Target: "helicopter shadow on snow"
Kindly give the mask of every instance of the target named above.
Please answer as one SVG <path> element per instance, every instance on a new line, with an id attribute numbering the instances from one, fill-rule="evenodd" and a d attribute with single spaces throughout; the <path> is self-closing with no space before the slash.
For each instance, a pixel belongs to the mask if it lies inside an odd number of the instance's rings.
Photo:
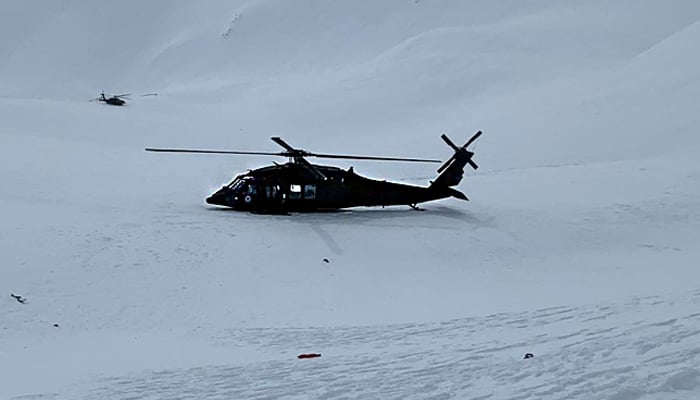
<path id="1" fill-rule="evenodd" d="M 410 208 L 396 207 L 356 209 L 333 210 L 277 215 L 261 215 L 220 208 L 209 208 L 210 211 L 226 213 L 239 216 L 244 213 L 246 219 L 253 218 L 265 218 L 268 222 L 277 219 L 286 223 L 292 223 L 306 226 L 318 236 L 334 255 L 343 255 L 343 249 L 331 232 L 338 226 L 354 226 L 366 228 L 401 228 L 415 228 L 445 230 L 460 230 L 468 227 L 472 229 L 495 227 L 495 218 L 488 215 L 484 216 L 472 211 L 468 211 L 448 206 L 428 206 L 422 211 L 417 211 Z"/>
<path id="2" fill-rule="evenodd" d="M 442 230 L 458 230 L 466 226 L 479 227 L 487 227 L 493 225 L 493 218 L 481 218 L 472 213 L 446 206 L 437 206 L 428 208 L 423 211 L 418 211 L 408 208 L 402 208 L 398 207 L 342 210 L 318 214 L 314 213 L 295 216 L 288 221 L 308 225 L 311 230 L 316 233 L 331 251 L 336 255 L 342 255 L 343 251 L 341 246 L 331 233 L 334 226 L 347 225 L 369 228 L 398 228 L 402 229 L 409 228 L 435 229 Z"/>
<path id="3" fill-rule="evenodd" d="M 260 214 L 216 207 L 207 207 L 207 211 L 224 213 L 237 216 L 242 216 L 246 219 L 253 218 L 263 218 L 269 221 L 277 219 L 287 222 L 304 224 L 317 223 L 332 225 L 357 225 L 383 227 L 419 227 L 443 229 L 458 229 L 463 223 L 475 228 L 486 228 L 495 226 L 494 217 L 478 215 L 477 213 L 448 206 L 429 206 L 418 211 L 407 207 L 393 206 L 382 208 L 363 208 L 328 210 L 319 210 L 311 212 L 296 212 L 281 214 Z M 431 217 L 440 217 L 454 224 L 442 224 L 436 223 L 436 219 Z"/>

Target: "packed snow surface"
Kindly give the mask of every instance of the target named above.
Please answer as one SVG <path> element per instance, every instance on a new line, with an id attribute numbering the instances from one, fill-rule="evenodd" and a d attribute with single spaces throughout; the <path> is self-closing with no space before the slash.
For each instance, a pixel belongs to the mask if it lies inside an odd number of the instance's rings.
<path id="1" fill-rule="evenodd" d="M 0 385 L 0 399 L 235 399 L 239 398 L 476 399 L 696 399 L 700 397 L 700 117 L 700 2 L 636 0 L 401 0 L 332 2 L 319 0 L 177 1 L 6 0 L 0 3 Z M 444 132 L 460 143 L 480 129 L 486 132 L 473 147 L 479 170 L 468 169 L 460 187 L 472 201 L 446 200 L 425 204 L 423 213 L 406 207 L 360 208 L 340 212 L 276 216 L 247 214 L 207 206 L 202 199 L 238 173 L 271 163 L 272 158 L 151 154 L 143 147 L 185 147 L 278 151 L 271 135 L 312 151 L 447 159 L 452 152 L 438 137 Z M 339 161 L 335 164 L 366 176 L 422 185 L 437 176 L 433 165 Z M 101 93 L 132 93 L 126 107 L 112 107 L 90 100 Z M 321 353 L 321 358 L 298 360 L 300 353 Z"/>

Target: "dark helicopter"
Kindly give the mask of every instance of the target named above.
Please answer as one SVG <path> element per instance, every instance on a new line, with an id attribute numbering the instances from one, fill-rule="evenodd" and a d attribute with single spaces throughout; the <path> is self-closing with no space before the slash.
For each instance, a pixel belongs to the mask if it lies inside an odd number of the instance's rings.
<path id="1" fill-rule="evenodd" d="M 187 149 L 148 148 L 144 150 L 154 152 L 255 155 L 266 155 L 288 157 L 290 162 L 259 168 L 240 175 L 207 198 L 207 203 L 245 211 L 261 213 L 278 213 L 332 210 L 361 206 L 376 206 L 407 205 L 417 210 L 420 203 L 451 197 L 468 200 L 463 193 L 453 188 L 462 180 L 465 166 L 469 165 L 474 169 L 479 168 L 472 158 L 474 153 L 466 149 L 483 133 L 479 131 L 459 148 L 444 133 L 441 138 L 454 150 L 454 154 L 437 169 L 439 176 L 426 187 L 370 179 L 356 174 L 351 166 L 347 171 L 337 167 L 312 164 L 305 159 L 309 157 L 341 159 L 440 163 L 440 160 L 388 157 L 362 156 L 314 153 L 294 148 L 278 137 L 270 138 L 286 150 L 279 152 L 261 152 Z"/>
<path id="2" fill-rule="evenodd" d="M 123 99 L 129 99 L 130 94 L 114 95 L 110 95 L 106 96 L 104 92 L 102 92 L 99 97 L 95 98 L 94 100 L 106 103 L 107 104 L 117 106 L 122 106 L 127 102 Z"/>

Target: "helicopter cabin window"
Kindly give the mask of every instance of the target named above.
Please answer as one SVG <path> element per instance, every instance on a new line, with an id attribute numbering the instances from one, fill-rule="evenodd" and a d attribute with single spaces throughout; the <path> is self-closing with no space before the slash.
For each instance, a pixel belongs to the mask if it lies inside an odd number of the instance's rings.
<path id="1" fill-rule="evenodd" d="M 278 198 L 278 194 L 280 193 L 280 186 L 278 185 L 269 185 L 265 186 L 265 193 L 267 198 L 271 199 Z"/>
<path id="2" fill-rule="evenodd" d="M 292 199 L 300 199 L 301 197 L 302 187 L 301 185 L 291 184 L 290 187 L 289 198 Z"/>
<path id="3" fill-rule="evenodd" d="M 316 197 L 316 185 L 314 184 L 306 184 L 308 185 L 304 185 L 304 190 L 303 195 L 305 199 L 315 199 Z"/>

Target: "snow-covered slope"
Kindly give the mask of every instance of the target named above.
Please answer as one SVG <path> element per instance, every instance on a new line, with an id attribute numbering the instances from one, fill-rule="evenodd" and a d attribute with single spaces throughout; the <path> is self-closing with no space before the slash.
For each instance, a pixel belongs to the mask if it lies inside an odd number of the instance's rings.
<path id="1" fill-rule="evenodd" d="M 408 398 L 696 398 L 700 390 L 700 317 L 696 313 L 700 227 L 700 141 L 695 133 L 700 117 L 694 108 L 700 98 L 700 4 L 693 0 L 659 1 L 456 1 L 398 0 L 375 2 L 279 1 L 124 1 L 107 3 L 71 0 L 47 2 L 11 0 L 0 3 L 0 221 L 0 378 L 0 398 Z M 449 158 L 450 151 L 438 138 L 442 131 L 461 142 L 479 128 L 486 133 L 475 146 L 480 170 L 468 173 L 461 186 L 472 202 L 445 201 L 426 205 L 423 214 L 402 208 L 361 209 L 331 214 L 259 216 L 208 208 L 201 199 L 237 172 L 269 163 L 267 159 L 146 154 L 145 146 L 221 147 L 248 150 L 278 150 L 268 137 L 280 134 L 293 145 L 319 151 Z M 421 184 L 435 177 L 435 170 L 420 165 L 357 162 L 358 173 Z M 87 101 L 101 91 L 134 93 L 127 107 L 117 108 Z M 322 359 L 298 361 L 296 353 L 323 352 Z M 20 305 L 9 293 L 28 298 Z"/>

